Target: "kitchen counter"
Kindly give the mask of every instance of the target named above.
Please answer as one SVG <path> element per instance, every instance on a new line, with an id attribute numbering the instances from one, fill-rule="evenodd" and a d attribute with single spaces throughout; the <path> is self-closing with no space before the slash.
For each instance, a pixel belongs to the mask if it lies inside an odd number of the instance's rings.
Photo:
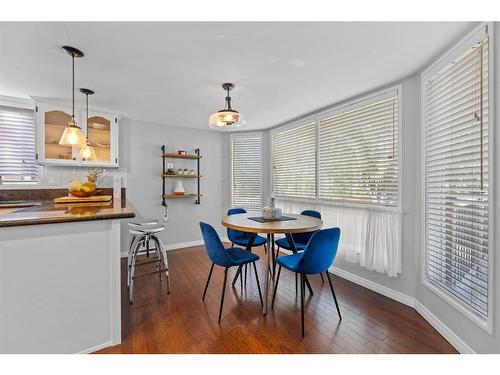
<path id="1" fill-rule="evenodd" d="M 0 192 L 0 201 L 17 200 L 37 202 L 41 205 L 26 207 L 0 207 L 0 353 L 89 353 L 121 342 L 121 285 L 120 281 L 121 233 L 122 219 L 134 217 L 134 212 L 129 202 L 125 199 L 102 203 L 53 204 L 53 198 L 67 194 L 67 191 L 54 191 Z"/>
<path id="2" fill-rule="evenodd" d="M 61 204 L 56 204 L 51 201 L 40 201 L 41 205 L 29 207 L 11 208 L 0 208 L 0 227 L 7 227 L 27 225 L 46 224 L 97 220 L 118 219 L 131 218 L 135 216 L 133 209 L 128 201 L 122 199 L 121 203 L 108 202 Z"/>

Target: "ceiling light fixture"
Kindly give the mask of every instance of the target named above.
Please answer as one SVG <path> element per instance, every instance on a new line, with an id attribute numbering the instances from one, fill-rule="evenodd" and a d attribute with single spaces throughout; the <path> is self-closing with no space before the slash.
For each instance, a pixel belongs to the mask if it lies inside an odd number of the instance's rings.
<path id="1" fill-rule="evenodd" d="M 231 107 L 231 98 L 229 92 L 236 86 L 231 83 L 223 83 L 222 88 L 227 91 L 227 95 L 225 99 L 225 108 L 213 114 L 209 118 L 209 127 L 211 128 L 223 130 L 230 130 L 236 127 L 236 128 L 241 127 L 246 125 L 246 121 L 244 120 L 242 115 Z"/>
<path id="2" fill-rule="evenodd" d="M 60 145 L 73 146 L 83 146 L 86 144 L 84 135 L 81 131 L 81 129 L 77 124 L 75 120 L 74 109 L 75 111 L 74 94 L 74 78 L 75 74 L 74 67 L 74 61 L 75 57 L 80 58 L 84 56 L 83 52 L 73 47 L 69 46 L 63 46 L 62 49 L 68 54 L 72 57 L 72 114 L 70 122 L 66 126 L 59 142 Z"/>
<path id="3" fill-rule="evenodd" d="M 93 95 L 95 92 L 89 89 L 84 88 L 80 88 L 81 93 L 85 94 L 86 98 L 86 140 L 85 145 L 81 147 L 79 154 L 79 158 L 83 160 L 96 160 L 97 158 L 94 148 L 90 144 L 88 139 L 89 127 L 89 110 L 88 112 L 89 104 L 89 95 Z"/>

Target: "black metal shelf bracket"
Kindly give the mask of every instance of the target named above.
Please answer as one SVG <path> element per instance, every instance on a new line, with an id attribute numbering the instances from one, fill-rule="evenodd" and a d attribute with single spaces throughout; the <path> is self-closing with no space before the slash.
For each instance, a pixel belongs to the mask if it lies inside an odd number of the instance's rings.
<path id="1" fill-rule="evenodd" d="M 165 206 L 166 206 L 165 192 L 165 178 L 164 176 L 166 172 L 166 161 L 164 155 L 166 151 L 166 146 L 164 145 L 161 146 L 162 156 L 163 169 L 162 176 L 162 205 Z"/>
<path id="2" fill-rule="evenodd" d="M 166 157 L 164 156 L 166 153 L 166 145 L 161 145 L 162 157 L 162 206 L 166 206 L 166 197 L 165 199 L 166 193 L 165 191 L 166 187 L 166 177 L 165 177 L 167 169 L 166 168 Z M 201 197 L 200 180 L 201 176 L 200 165 L 200 158 L 197 158 L 197 195 L 196 199 L 194 203 L 200 205 L 201 203 Z M 196 155 L 200 156 L 200 149 L 198 148 L 194 150 Z"/>
<path id="3" fill-rule="evenodd" d="M 198 158 L 197 161 L 197 193 L 198 195 L 194 203 L 200 205 L 201 194 L 200 191 L 200 178 L 201 174 L 200 169 L 200 158 Z M 196 149 L 195 150 L 195 154 L 199 156 L 200 156 L 200 149 L 198 148 Z"/>

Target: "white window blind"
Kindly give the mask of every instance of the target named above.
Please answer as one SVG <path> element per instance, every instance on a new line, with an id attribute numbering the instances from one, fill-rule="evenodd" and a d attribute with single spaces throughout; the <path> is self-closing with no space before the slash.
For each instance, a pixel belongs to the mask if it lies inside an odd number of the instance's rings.
<path id="1" fill-rule="evenodd" d="M 399 133 L 398 115 L 399 105 L 397 92 L 393 92 L 388 98 L 325 118 L 319 120 L 318 147 L 318 189 L 318 197 L 323 200 L 330 200 L 391 206 L 398 206 L 398 165 Z"/>
<path id="2" fill-rule="evenodd" d="M 273 149 L 273 191 L 276 196 L 281 197 L 306 198 L 316 198 L 316 126 L 314 122 L 303 125 L 282 130 L 278 130 L 273 133 L 272 145 Z"/>
<path id="3" fill-rule="evenodd" d="M 35 134 L 34 111 L 30 109 L 19 108 L 8 106 L 0 105 L 0 175 L 3 181 L 12 182 L 25 182 L 38 180 L 38 169 L 35 163 Z"/>
<path id="4" fill-rule="evenodd" d="M 262 205 L 263 173 L 262 175 L 262 133 L 247 133 L 245 134 L 235 134 L 231 135 L 232 172 L 232 206 L 244 208 L 249 211 L 256 211 L 261 209 Z"/>
<path id="5" fill-rule="evenodd" d="M 488 108 L 488 40 L 484 39 L 436 73 L 423 81 L 424 87 L 425 175 L 425 273 L 428 280 L 470 310 L 483 317 L 488 316 L 488 186 L 488 127 L 489 123 Z"/>

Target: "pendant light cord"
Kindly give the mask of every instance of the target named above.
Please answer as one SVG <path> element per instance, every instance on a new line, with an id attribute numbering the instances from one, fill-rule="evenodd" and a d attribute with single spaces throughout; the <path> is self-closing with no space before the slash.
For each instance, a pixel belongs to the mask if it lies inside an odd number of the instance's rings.
<path id="1" fill-rule="evenodd" d="M 86 134 L 86 140 L 88 144 L 88 138 L 89 126 L 88 122 L 89 116 L 88 107 L 88 99 L 89 95 L 90 94 L 86 93 L 86 127 L 87 125 Z"/>
<path id="2" fill-rule="evenodd" d="M 74 60 L 75 56 L 73 52 L 72 55 L 72 118 L 74 122 L 74 106 L 75 108 L 74 99 L 75 101 L 74 94 Z"/>

